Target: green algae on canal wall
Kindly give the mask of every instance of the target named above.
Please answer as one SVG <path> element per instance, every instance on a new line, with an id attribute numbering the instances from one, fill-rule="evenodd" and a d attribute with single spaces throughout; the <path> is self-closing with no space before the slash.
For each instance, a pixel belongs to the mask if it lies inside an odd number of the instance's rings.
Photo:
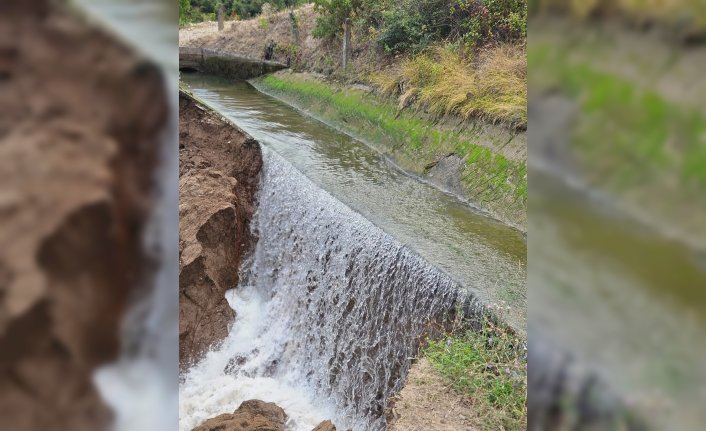
<path id="1" fill-rule="evenodd" d="M 361 88 L 345 87 L 323 81 L 311 75 L 281 72 L 251 81 L 258 90 L 276 97 L 343 131 L 369 143 L 407 171 L 423 176 L 431 182 L 481 207 L 496 218 L 526 232 L 527 179 L 526 162 L 526 134 L 513 132 L 500 126 L 460 121 L 444 120 L 438 121 L 418 112 L 398 111 L 394 103 Z"/>

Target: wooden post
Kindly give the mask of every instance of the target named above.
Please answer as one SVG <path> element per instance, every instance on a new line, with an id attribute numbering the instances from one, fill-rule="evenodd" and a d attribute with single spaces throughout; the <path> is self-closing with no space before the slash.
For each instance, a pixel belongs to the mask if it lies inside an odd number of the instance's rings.
<path id="1" fill-rule="evenodd" d="M 347 68 L 348 62 L 350 58 L 351 50 L 351 23 L 350 18 L 346 18 L 344 24 L 343 51 L 342 56 L 343 54 L 342 63 L 344 69 Z"/>
<path id="2" fill-rule="evenodd" d="M 294 46 L 298 46 L 300 37 L 299 26 L 298 18 L 297 17 L 293 11 L 290 11 L 289 14 L 292 27 L 292 42 Z"/>
<path id="3" fill-rule="evenodd" d="M 224 8 L 223 4 L 220 4 L 218 8 L 217 14 L 218 24 L 218 31 L 222 31 L 224 28 Z"/>

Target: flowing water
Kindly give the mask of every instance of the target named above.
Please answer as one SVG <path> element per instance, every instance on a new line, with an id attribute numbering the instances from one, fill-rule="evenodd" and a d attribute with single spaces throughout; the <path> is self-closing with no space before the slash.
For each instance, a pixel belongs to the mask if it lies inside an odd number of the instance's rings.
<path id="1" fill-rule="evenodd" d="M 273 151 L 266 151 L 258 208 L 253 224 L 258 240 L 254 254 L 246 264 L 238 290 L 230 298 L 237 315 L 233 330 L 222 347 L 209 353 L 203 361 L 189 371 L 181 388 L 181 429 L 187 431 L 202 421 L 225 411 L 231 411 L 243 401 L 254 398 L 277 402 L 292 418 L 290 430 L 309 431 L 324 419 L 333 419 L 339 429 L 382 430 L 385 424 L 382 414 L 390 395 L 400 389 L 421 335 L 436 330 L 434 323 L 444 321 L 457 306 L 478 306 L 469 298 L 459 296 L 459 285 L 363 217 L 314 184 Z"/>
<path id="2" fill-rule="evenodd" d="M 258 240 L 253 256 L 243 266 L 240 285 L 229 299 L 238 316 L 226 341 L 186 374 L 180 389 L 181 431 L 187 431 L 207 418 L 233 410 L 244 400 L 255 398 L 278 403 L 290 416 L 289 430 L 309 431 L 323 419 L 332 419 L 339 429 L 384 430 L 384 412 L 390 396 L 401 388 L 421 337 L 434 331 L 460 307 L 469 314 L 479 309 L 479 301 L 506 301 L 515 326 L 524 331 L 526 249 L 522 233 L 482 216 L 454 197 L 403 173 L 373 149 L 259 92 L 244 82 L 233 82 L 202 75 L 182 75 L 195 95 L 259 140 L 264 146 L 264 169 L 259 192 L 259 206 L 252 226 Z"/>
<path id="3" fill-rule="evenodd" d="M 246 82 L 235 82 L 202 74 L 182 74 L 181 78 L 200 99 L 231 120 L 266 146 L 272 148 L 318 185 L 411 248 L 425 259 L 446 272 L 464 288 L 490 303 L 503 301 L 511 307 L 508 316 L 514 326 L 523 331 L 525 326 L 526 294 L 526 244 L 521 232 L 489 219 L 454 197 L 403 173 L 372 148 L 305 115 L 285 104 L 256 90 Z"/>

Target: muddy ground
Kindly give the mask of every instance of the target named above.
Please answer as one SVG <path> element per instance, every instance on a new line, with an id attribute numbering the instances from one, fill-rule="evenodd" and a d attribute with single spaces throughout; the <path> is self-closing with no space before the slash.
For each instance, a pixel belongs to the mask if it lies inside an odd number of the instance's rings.
<path id="1" fill-rule="evenodd" d="M 179 138 L 180 240 L 179 319 L 180 363 L 182 371 L 203 356 L 209 347 L 225 338 L 236 315 L 225 299 L 225 292 L 238 284 L 238 269 L 244 256 L 254 243 L 249 227 L 255 208 L 255 198 L 262 161 L 259 144 L 247 134 L 200 104 L 187 93 L 181 91 L 179 99 Z"/>

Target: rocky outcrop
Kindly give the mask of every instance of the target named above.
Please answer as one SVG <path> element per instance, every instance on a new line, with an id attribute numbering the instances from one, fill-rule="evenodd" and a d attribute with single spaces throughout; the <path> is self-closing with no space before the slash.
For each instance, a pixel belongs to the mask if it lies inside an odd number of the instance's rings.
<path id="1" fill-rule="evenodd" d="M 223 414 L 208 420 L 191 431 L 285 431 L 285 425 L 287 418 L 286 412 L 273 403 L 268 403 L 258 400 L 251 400 L 243 402 L 233 414 Z"/>
<path id="2" fill-rule="evenodd" d="M 258 143 L 244 132 L 203 106 L 185 92 L 181 92 L 179 101 L 180 131 L 180 275 L 179 287 L 180 311 L 180 363 L 182 371 L 201 357 L 209 347 L 226 336 L 234 315 L 225 298 L 225 292 L 237 285 L 239 265 L 252 242 L 249 226 L 254 210 L 254 201 L 262 159 Z"/>
<path id="3" fill-rule="evenodd" d="M 155 167 L 168 108 L 161 72 L 101 31 L 90 27 L 67 10 L 62 3 L 46 0 L 0 1 L 0 415 L 3 428 L 24 431 L 42 429 L 82 431 L 103 429 L 111 418 L 91 380 L 96 367 L 116 359 L 120 349 L 120 325 L 130 298 L 149 286 L 153 267 L 142 247 L 142 235 L 151 211 Z"/>
<path id="4" fill-rule="evenodd" d="M 284 410 L 275 404 L 257 400 L 244 401 L 232 414 L 223 414 L 207 420 L 199 426 L 195 427 L 192 431 L 285 431 L 285 426 L 288 416 Z M 329 419 L 322 422 L 311 431 L 336 431 L 336 427 Z"/>
<path id="5" fill-rule="evenodd" d="M 312 430 L 313 431 L 336 431 L 336 428 L 330 420 L 326 420 L 321 423 Z"/>

